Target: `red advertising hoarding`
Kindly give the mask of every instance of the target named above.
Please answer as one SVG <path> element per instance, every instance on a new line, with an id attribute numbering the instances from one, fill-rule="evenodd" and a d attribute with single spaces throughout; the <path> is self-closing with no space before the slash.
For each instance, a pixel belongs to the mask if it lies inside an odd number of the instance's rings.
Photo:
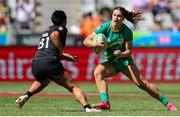
<path id="1" fill-rule="evenodd" d="M 151 81 L 160 82 L 180 82 L 180 66 L 180 53 L 180 48 L 134 48 L 133 52 L 134 54 L 134 59 L 139 69 L 144 77 L 145 78 Z M 34 78 L 31 72 L 31 61 L 36 51 L 36 47 L 0 47 L 0 81 L 30 81 L 34 80 Z M 94 69 L 97 64 L 103 60 L 103 58 L 98 56 L 97 55 L 93 53 L 92 49 L 88 48 L 74 47 L 70 47 L 72 48 L 68 48 L 64 51 L 78 56 L 80 60 L 79 63 L 75 64 L 70 62 L 64 61 L 63 62 L 65 68 L 72 74 L 73 78 L 77 81 L 94 81 L 93 72 Z M 109 81 L 118 82 L 125 82 L 129 81 L 124 75 L 120 74 L 119 74 L 114 77 L 108 79 Z"/>

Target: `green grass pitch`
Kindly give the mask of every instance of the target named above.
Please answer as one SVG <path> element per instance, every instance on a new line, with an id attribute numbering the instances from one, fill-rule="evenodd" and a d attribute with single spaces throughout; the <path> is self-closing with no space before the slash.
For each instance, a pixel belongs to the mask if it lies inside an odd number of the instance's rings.
<path id="1" fill-rule="evenodd" d="M 161 91 L 165 95 L 177 106 L 178 110 L 177 112 L 170 112 L 158 101 L 154 99 L 131 83 L 108 83 L 110 99 L 112 108 L 111 111 L 105 111 L 97 113 L 85 113 L 81 106 L 72 96 L 67 90 L 53 83 L 52 83 L 41 92 L 40 94 L 36 95 L 27 102 L 22 109 L 17 109 L 15 106 L 15 101 L 19 95 L 24 93 L 29 87 L 32 83 L 23 82 L 19 83 L 15 82 L 0 82 L 0 116 L 180 116 L 180 93 L 179 86 L 180 88 L 180 83 L 175 84 L 171 83 L 155 84 Z M 95 83 L 89 83 L 77 82 L 86 94 L 90 104 L 98 102 L 100 100 L 97 89 Z"/>

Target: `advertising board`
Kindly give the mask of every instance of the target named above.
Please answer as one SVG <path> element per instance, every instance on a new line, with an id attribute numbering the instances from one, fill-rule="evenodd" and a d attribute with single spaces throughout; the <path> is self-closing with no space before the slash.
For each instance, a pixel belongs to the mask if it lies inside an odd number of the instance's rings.
<path id="1" fill-rule="evenodd" d="M 180 48 L 134 48 L 133 53 L 133 57 L 135 62 L 143 76 L 146 79 L 157 82 L 180 82 Z M 36 51 L 36 47 L 0 47 L 0 81 L 30 81 L 34 80 L 34 78 L 31 72 L 31 62 L 34 55 Z M 62 61 L 64 65 L 65 68 L 72 74 L 73 78 L 77 81 L 94 81 L 93 72 L 95 67 L 99 62 L 103 61 L 103 57 L 97 55 L 93 53 L 92 49 L 88 48 L 76 47 L 70 47 L 65 50 L 65 51 L 74 55 L 78 55 L 80 61 L 79 62 L 75 64 L 67 61 Z M 112 78 L 108 78 L 108 81 L 117 82 L 126 82 L 130 81 L 122 74 L 120 73 Z"/>

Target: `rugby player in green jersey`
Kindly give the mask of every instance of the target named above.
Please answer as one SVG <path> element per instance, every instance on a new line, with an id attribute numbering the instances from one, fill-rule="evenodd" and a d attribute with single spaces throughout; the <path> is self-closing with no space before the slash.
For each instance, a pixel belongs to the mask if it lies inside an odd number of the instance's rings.
<path id="1" fill-rule="evenodd" d="M 83 42 L 83 43 L 86 47 L 99 48 L 104 48 L 104 47 L 103 43 L 95 43 L 92 41 L 95 36 L 100 33 L 104 34 L 107 38 L 107 47 L 104 52 L 104 56 L 105 60 L 104 62 L 97 65 L 94 71 L 95 81 L 98 89 L 100 93 L 101 102 L 98 103 L 93 105 L 94 107 L 103 109 L 108 110 L 110 110 L 111 106 L 109 101 L 108 92 L 108 88 L 107 84 L 105 80 L 106 78 L 114 76 L 120 72 L 121 72 L 129 78 L 133 83 L 153 97 L 160 101 L 164 106 L 166 106 L 169 111 L 177 111 L 177 108 L 171 103 L 167 97 L 161 94 L 158 88 L 156 88 L 154 84 L 150 83 L 145 79 L 143 79 L 140 73 L 140 72 L 134 62 L 132 56 L 132 45 L 133 35 L 131 29 L 128 28 L 123 22 L 125 19 L 132 23 L 136 28 L 136 26 L 138 21 L 142 20 L 144 19 L 140 11 L 136 11 L 132 12 L 127 10 L 124 7 L 118 6 L 114 8 L 112 15 L 112 20 L 101 25 L 101 26 L 88 36 L 87 36 Z"/>

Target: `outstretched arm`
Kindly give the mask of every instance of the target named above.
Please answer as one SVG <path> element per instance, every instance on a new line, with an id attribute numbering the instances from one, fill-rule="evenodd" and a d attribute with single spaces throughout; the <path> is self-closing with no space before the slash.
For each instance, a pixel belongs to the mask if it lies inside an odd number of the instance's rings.
<path id="1" fill-rule="evenodd" d="M 60 55 L 60 59 L 61 59 L 73 62 L 73 63 L 77 63 L 79 60 L 77 56 L 72 55 L 68 53 L 64 53 L 64 52 Z"/>

